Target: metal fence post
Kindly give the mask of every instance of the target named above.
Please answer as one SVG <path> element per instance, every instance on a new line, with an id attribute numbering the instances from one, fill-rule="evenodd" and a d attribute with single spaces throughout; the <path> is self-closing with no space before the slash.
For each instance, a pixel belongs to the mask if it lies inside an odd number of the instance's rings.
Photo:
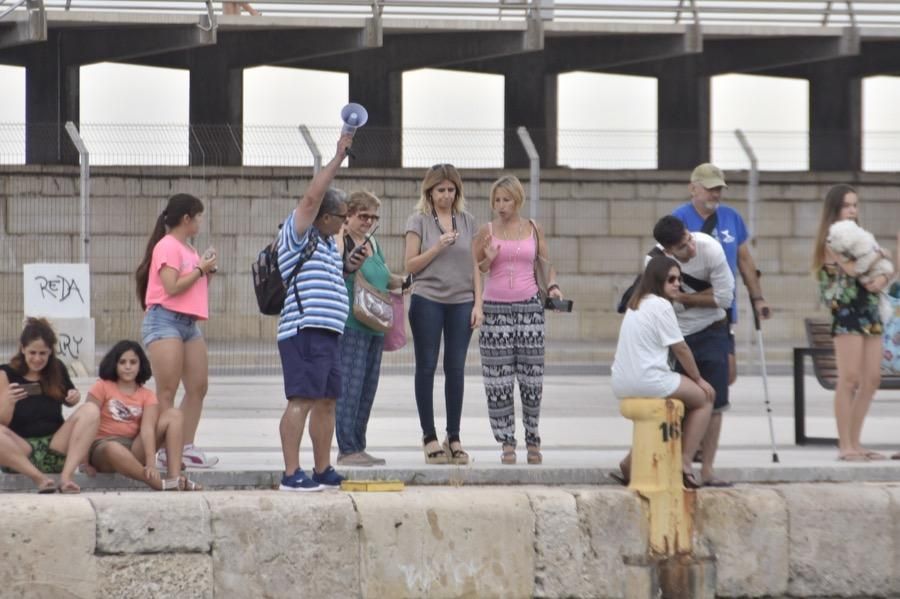
<path id="1" fill-rule="evenodd" d="M 314 171 L 314 175 L 320 171 L 322 162 L 322 158 L 317 146 L 307 126 L 301 124 L 298 128 L 313 157 L 314 163 L 313 167 Z"/>
<path id="2" fill-rule="evenodd" d="M 80 155 L 80 232 L 82 242 L 80 252 L 80 262 L 89 263 L 90 223 L 90 171 L 89 152 L 76 126 L 71 120 L 65 124 L 65 129 Z"/>
<path id="3" fill-rule="evenodd" d="M 523 126 L 517 127 L 517 133 L 525 151 L 529 158 L 530 170 L 529 176 L 530 184 L 530 218 L 537 220 L 539 216 L 540 192 L 540 157 L 527 129 Z"/>
<path id="4" fill-rule="evenodd" d="M 744 133 L 741 129 L 736 129 L 734 133 L 750 163 L 747 196 L 749 226 L 750 230 L 749 234 L 750 248 L 756 250 L 756 235 L 758 227 L 758 194 L 759 182 L 758 161 L 755 153 Z M 753 323 L 752 318 L 748 318 L 748 328 L 749 332 L 747 342 L 747 355 L 752 360 Z M 753 310 L 752 304 L 749 310 Z"/>

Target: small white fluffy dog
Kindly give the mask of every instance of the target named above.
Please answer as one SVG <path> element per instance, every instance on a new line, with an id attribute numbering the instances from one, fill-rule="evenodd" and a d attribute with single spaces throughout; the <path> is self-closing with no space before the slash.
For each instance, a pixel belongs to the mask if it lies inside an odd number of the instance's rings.
<path id="1" fill-rule="evenodd" d="M 855 261 L 854 270 L 862 283 L 866 284 L 878 276 L 885 275 L 890 279 L 894 272 L 893 266 L 884 253 L 872 234 L 861 227 L 852 220 L 841 220 L 831 225 L 827 239 L 827 245 L 836 254 L 848 260 Z M 893 309 L 885 290 L 880 295 L 879 309 L 883 324 L 887 323 L 893 315 Z"/>

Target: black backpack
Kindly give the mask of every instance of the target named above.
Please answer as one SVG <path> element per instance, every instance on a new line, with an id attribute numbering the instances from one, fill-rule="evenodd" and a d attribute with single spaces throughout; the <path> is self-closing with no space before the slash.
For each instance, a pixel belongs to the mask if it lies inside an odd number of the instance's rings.
<path id="1" fill-rule="evenodd" d="M 259 253 L 257 259 L 251 266 L 254 289 L 260 312 L 265 315 L 280 315 L 285 302 L 288 285 L 291 285 L 305 261 L 309 259 L 315 251 L 319 237 L 314 228 L 309 234 L 309 240 L 302 253 L 287 282 L 283 279 L 278 264 L 278 246 L 280 238 L 280 233 L 274 241 L 263 248 Z M 296 284 L 292 286 L 299 312 L 303 312 Z"/>
<path id="2" fill-rule="evenodd" d="M 624 314 L 627 310 L 627 306 L 640 280 L 642 275 L 638 274 L 631 285 L 625 290 L 617 306 L 617 313 Z M 709 282 L 699 280 L 683 273 L 682 275 L 685 280 L 695 291 L 700 292 L 712 286 Z M 713 212 L 704 222 L 700 231 L 710 235 L 717 225 L 717 212 Z M 651 257 L 664 254 L 658 247 L 654 247 L 647 255 Z"/>

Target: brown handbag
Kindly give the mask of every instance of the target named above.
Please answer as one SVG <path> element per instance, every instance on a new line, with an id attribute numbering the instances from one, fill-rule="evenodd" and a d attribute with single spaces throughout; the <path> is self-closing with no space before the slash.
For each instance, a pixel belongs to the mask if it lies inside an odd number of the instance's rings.
<path id="1" fill-rule="evenodd" d="M 390 331 L 393 325 L 394 317 L 393 303 L 390 295 L 377 289 L 366 280 L 360 271 L 357 271 L 354 278 L 354 293 L 352 309 L 353 314 L 357 321 L 378 332 L 386 333 Z"/>

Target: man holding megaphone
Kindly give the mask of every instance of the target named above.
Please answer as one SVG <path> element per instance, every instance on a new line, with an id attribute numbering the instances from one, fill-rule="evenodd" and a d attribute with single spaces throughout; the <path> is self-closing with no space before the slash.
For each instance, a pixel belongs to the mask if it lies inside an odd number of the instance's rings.
<path id="1" fill-rule="evenodd" d="M 361 127 L 366 124 L 368 117 L 367 111 L 362 105 L 355 103 L 349 103 L 341 109 L 341 118 L 344 123 L 340 134 L 354 136 L 357 128 Z M 347 155 L 354 159 L 357 157 L 347 148 Z"/>
<path id="2" fill-rule="evenodd" d="M 342 132 L 334 157 L 316 174 L 295 208 L 286 219 L 281 229 L 278 247 L 278 267 L 288 287 L 278 324 L 277 339 L 282 365 L 287 406 L 279 424 L 285 467 L 279 490 L 303 492 L 339 487 L 343 479 L 330 464 L 330 457 L 335 425 L 335 404 L 341 389 L 340 352 L 339 343 L 349 311 L 348 298 L 343 276 L 343 261 L 334 239 L 345 223 L 348 212 L 345 192 L 330 186 L 352 144 L 352 133 Z M 310 420 L 309 429 L 312 441 L 315 465 L 310 477 L 300 467 L 298 452 L 308 415 Z"/>

